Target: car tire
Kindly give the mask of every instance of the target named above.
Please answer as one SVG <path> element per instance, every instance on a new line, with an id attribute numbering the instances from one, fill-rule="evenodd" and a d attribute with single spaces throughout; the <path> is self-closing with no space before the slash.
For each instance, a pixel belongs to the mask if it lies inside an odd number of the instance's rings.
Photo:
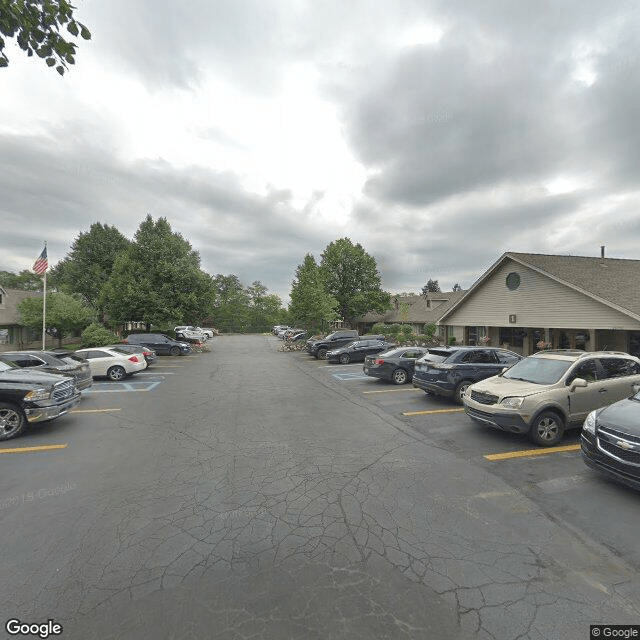
<path id="1" fill-rule="evenodd" d="M 117 365 L 110 367 L 107 371 L 107 376 L 110 380 L 115 381 L 120 381 L 126 377 L 126 371 L 122 366 Z"/>
<path id="2" fill-rule="evenodd" d="M 397 385 L 401 385 L 407 383 L 409 379 L 406 371 L 401 368 L 397 368 L 399 369 L 394 370 L 391 377 L 392 382 Z"/>
<path id="3" fill-rule="evenodd" d="M 181 355 L 180 354 L 180 348 L 177 346 L 172 346 L 169 351 L 170 355 L 175 356 Z"/>
<path id="4" fill-rule="evenodd" d="M 326 359 L 327 349 L 322 348 L 320 349 L 319 349 L 316 356 L 317 358 L 322 360 Z"/>
<path id="5" fill-rule="evenodd" d="M 457 404 L 463 405 L 463 397 L 465 393 L 467 388 L 474 383 L 467 381 L 461 381 L 456 387 L 454 393 L 454 399 Z"/>
<path id="6" fill-rule="evenodd" d="M 7 440 L 16 437 L 21 434 L 25 427 L 26 423 L 26 417 L 20 408 L 10 403 L 0 403 L 0 441 Z"/>
<path id="7" fill-rule="evenodd" d="M 535 443 L 541 446 L 554 446 L 562 439 L 564 431 L 564 423 L 561 417 L 555 411 L 543 411 L 533 420 L 529 433 L 530 439 Z"/>
<path id="8" fill-rule="evenodd" d="M 349 355 L 349 354 L 344 353 L 346 354 L 341 354 L 339 360 L 341 364 L 345 364 L 345 365 L 350 363 L 351 359 Z"/>

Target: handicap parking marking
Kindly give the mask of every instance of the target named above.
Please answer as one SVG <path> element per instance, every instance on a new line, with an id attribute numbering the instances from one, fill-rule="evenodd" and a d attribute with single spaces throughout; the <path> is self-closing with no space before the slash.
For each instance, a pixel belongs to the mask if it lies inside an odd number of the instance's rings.
<path id="1" fill-rule="evenodd" d="M 161 384 L 162 381 L 121 382 L 101 383 L 94 384 L 90 389 L 83 391 L 83 395 L 89 395 L 101 393 L 139 392 L 147 392 L 152 390 L 156 387 Z"/>
<path id="2" fill-rule="evenodd" d="M 344 373 L 332 373 L 331 375 L 336 379 L 342 381 L 369 379 L 369 376 L 358 373 L 352 373 L 346 372 Z"/>

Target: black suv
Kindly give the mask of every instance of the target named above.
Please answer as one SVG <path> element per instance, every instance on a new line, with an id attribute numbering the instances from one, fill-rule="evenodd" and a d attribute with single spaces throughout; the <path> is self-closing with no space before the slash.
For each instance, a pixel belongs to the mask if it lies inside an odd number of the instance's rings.
<path id="1" fill-rule="evenodd" d="M 174 356 L 187 354 L 191 352 L 191 348 L 188 344 L 178 341 L 163 334 L 157 333 L 135 333 L 128 335 L 124 342 L 130 344 L 146 346 L 152 349 L 159 355 L 172 355 Z"/>
<path id="2" fill-rule="evenodd" d="M 474 383 L 496 375 L 522 359 L 520 355 L 504 349 L 489 347 L 450 347 L 430 348 L 424 357 L 416 361 L 412 382 L 413 386 L 435 394 L 452 397 L 458 404 L 462 404 L 462 398 L 467 388 Z"/>
<path id="3" fill-rule="evenodd" d="M 50 420 L 63 415 L 80 402 L 81 394 L 77 388 L 73 377 L 68 375 L 48 373 L 32 369 L 25 369 L 0 361 L 0 441 L 16 437 L 23 432 L 27 424 Z"/>
<path id="4" fill-rule="evenodd" d="M 338 330 L 319 340 L 307 342 L 307 351 L 312 355 L 319 359 L 325 359 L 327 351 L 341 347 L 359 338 L 357 330 Z"/>

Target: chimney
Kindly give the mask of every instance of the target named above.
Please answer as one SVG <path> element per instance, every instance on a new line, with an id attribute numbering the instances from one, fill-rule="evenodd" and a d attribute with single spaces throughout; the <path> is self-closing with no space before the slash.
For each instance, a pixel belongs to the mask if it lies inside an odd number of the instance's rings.
<path id="1" fill-rule="evenodd" d="M 601 245 L 601 258 L 604 259 L 605 257 L 605 245 Z"/>

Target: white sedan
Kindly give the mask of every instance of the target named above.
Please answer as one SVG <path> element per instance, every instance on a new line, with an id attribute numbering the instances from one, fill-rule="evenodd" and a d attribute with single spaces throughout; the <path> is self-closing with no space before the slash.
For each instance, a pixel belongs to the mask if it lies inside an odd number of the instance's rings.
<path id="1" fill-rule="evenodd" d="M 139 354 L 128 354 L 105 347 L 84 349 L 78 350 L 74 354 L 87 360 L 93 377 L 107 377 L 111 380 L 116 381 L 122 380 L 129 375 L 143 370 L 147 367 L 147 363 L 143 355 Z"/>

